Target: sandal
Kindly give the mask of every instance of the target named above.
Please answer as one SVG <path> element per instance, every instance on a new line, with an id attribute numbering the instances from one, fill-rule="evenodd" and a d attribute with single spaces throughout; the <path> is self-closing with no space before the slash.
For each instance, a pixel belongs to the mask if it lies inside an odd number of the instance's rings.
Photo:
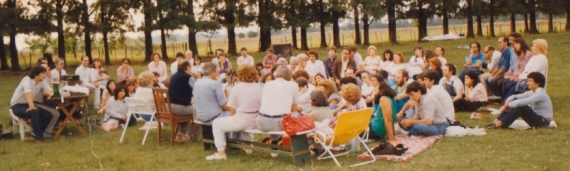
<path id="1" fill-rule="evenodd" d="M 33 137 L 26 137 L 25 140 L 26 141 L 37 144 L 42 144 L 46 142 L 43 140 L 38 140 Z"/>

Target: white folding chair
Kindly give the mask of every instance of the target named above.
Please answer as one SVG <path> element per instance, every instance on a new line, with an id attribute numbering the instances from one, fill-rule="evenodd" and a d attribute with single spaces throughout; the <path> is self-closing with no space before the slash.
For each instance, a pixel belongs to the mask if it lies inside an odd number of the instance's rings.
<path id="1" fill-rule="evenodd" d="M 10 117 L 11 115 L 13 125 L 13 129 L 14 133 L 18 132 L 20 133 L 21 141 L 24 141 L 25 139 L 25 132 L 31 132 L 32 128 L 31 126 L 24 121 L 24 119 L 19 117 L 15 115 L 11 109 L 9 109 Z M 19 127 L 19 129 L 15 128 L 18 127 Z"/>
<path id="2" fill-rule="evenodd" d="M 152 109 L 152 107 L 148 104 L 146 99 L 145 99 L 126 98 L 125 101 L 127 104 L 128 108 L 128 112 L 127 114 L 128 118 L 124 127 L 123 130 L 119 143 L 122 143 L 124 136 L 130 120 L 131 115 L 136 114 L 151 114 L 151 118 L 150 121 L 153 121 L 155 116 L 156 110 Z M 150 126 L 147 126 L 145 134 L 141 145 L 144 145 L 145 142 L 150 128 Z"/>

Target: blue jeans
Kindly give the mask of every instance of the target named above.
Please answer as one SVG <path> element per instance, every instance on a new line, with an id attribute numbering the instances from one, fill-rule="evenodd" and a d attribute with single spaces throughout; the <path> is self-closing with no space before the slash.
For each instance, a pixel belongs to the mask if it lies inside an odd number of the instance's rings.
<path id="1" fill-rule="evenodd" d="M 39 108 L 36 110 L 27 112 L 25 111 L 29 108 L 29 104 L 16 104 L 12 106 L 11 105 L 12 112 L 17 116 L 21 118 L 30 118 L 33 130 L 33 132 L 35 135 L 35 139 L 39 140 L 43 139 L 43 134 L 50 121 L 52 118 L 52 116 L 50 112 L 46 110 Z"/>
<path id="2" fill-rule="evenodd" d="M 466 68 L 465 68 L 462 70 L 460 72 L 458 76 L 458 78 L 463 82 L 461 83 L 465 83 L 465 72 L 467 72 L 467 70 L 471 70 L 476 72 L 478 76 L 481 72 L 481 69 L 479 68 L 468 67 Z"/>
<path id="3" fill-rule="evenodd" d="M 497 119 L 501 121 L 502 125 L 502 127 L 507 127 L 511 125 L 514 121 L 520 117 L 530 126 L 533 127 L 545 127 L 549 126 L 550 122 L 550 120 L 543 117 L 539 115 L 533 110 L 528 106 L 523 106 L 521 107 L 512 108 L 508 111 L 504 111 L 499 115 Z"/>
<path id="4" fill-rule="evenodd" d="M 507 98 L 514 94 L 516 89 L 517 81 L 508 79 L 505 79 L 502 84 L 502 91 L 503 95 L 501 97 L 501 104 L 504 104 Z"/>
<path id="5" fill-rule="evenodd" d="M 499 90 L 498 89 L 500 88 L 495 85 L 495 84 L 498 80 L 503 79 L 504 76 L 502 75 L 498 75 L 496 76 L 487 78 L 489 79 L 484 80 L 486 84 L 489 89 L 493 94 L 493 95 L 500 96 L 501 94 Z"/>
<path id="6" fill-rule="evenodd" d="M 421 123 L 416 123 L 412 125 L 407 128 L 402 127 L 401 122 L 405 119 L 400 119 L 398 122 L 401 128 L 408 132 L 409 137 L 410 136 L 427 136 L 440 135 L 445 134 L 447 128 L 449 124 L 450 123 L 446 122 L 440 124 L 436 124 L 428 125 Z"/>

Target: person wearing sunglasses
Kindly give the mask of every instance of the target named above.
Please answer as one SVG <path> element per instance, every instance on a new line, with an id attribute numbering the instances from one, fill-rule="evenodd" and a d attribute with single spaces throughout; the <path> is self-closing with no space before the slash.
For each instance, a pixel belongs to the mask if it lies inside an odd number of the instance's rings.
<path id="1" fill-rule="evenodd" d="M 117 82 L 120 82 L 124 80 L 128 80 L 134 77 L 134 73 L 133 69 L 130 65 L 130 59 L 129 59 L 125 57 L 121 61 L 122 65 L 118 67 L 117 72 Z"/>

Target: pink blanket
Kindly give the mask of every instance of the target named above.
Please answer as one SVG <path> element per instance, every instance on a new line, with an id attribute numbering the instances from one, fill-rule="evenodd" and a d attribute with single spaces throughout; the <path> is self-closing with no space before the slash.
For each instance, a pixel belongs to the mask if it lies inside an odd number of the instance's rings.
<path id="1" fill-rule="evenodd" d="M 403 144 L 405 148 L 409 148 L 406 152 L 400 156 L 392 155 L 377 155 L 375 156 L 377 160 L 383 160 L 399 162 L 408 162 L 414 157 L 418 155 L 425 150 L 435 143 L 438 139 L 442 138 L 442 135 L 425 137 L 417 138 L 411 138 L 405 134 L 400 134 L 395 136 L 396 140 Z M 373 158 L 366 151 L 357 157 L 358 160 L 370 160 Z"/>

